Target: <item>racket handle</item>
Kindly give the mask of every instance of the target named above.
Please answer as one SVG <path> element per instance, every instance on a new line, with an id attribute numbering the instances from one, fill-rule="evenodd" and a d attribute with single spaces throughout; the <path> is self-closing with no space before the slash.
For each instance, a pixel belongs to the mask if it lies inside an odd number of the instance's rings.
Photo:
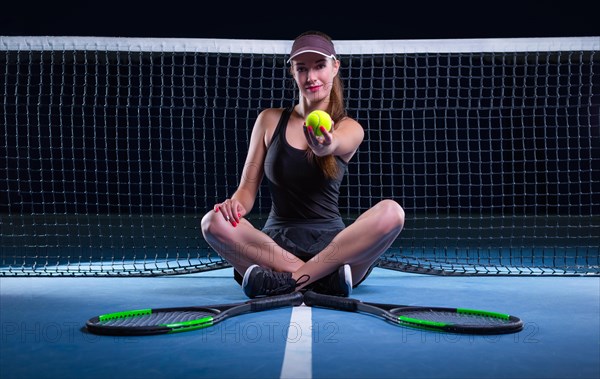
<path id="1" fill-rule="evenodd" d="M 304 303 L 309 306 L 318 306 L 336 309 L 346 311 L 354 312 L 358 310 L 359 301 L 355 299 L 341 297 L 328 295 L 319 294 L 312 291 L 307 291 L 304 295 Z"/>
<path id="2" fill-rule="evenodd" d="M 294 292 L 289 294 L 274 296 L 248 301 L 251 306 L 251 311 L 255 312 L 258 311 L 262 311 L 276 308 L 290 306 L 297 306 L 302 304 L 303 300 L 303 295 L 299 292 Z"/>

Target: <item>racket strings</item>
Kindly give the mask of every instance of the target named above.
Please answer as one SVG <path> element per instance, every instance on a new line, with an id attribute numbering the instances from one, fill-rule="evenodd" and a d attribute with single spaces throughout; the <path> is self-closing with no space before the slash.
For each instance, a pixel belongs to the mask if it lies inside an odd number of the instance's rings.
<path id="1" fill-rule="evenodd" d="M 139 327 L 154 326 L 166 324 L 171 324 L 189 321 L 196 320 L 206 317 L 214 316 L 214 313 L 203 311 L 174 311 L 170 312 L 159 312 L 145 315 L 126 317 L 108 320 L 100 322 L 103 326 L 126 327 Z"/>
<path id="2" fill-rule="evenodd" d="M 506 319 L 487 315 L 463 313 L 458 313 L 449 311 L 427 310 L 414 310 L 416 311 L 402 312 L 395 313 L 399 316 L 403 316 L 414 319 L 423 320 L 445 324 L 458 324 L 468 326 L 499 326 L 509 324 L 512 322 Z"/>

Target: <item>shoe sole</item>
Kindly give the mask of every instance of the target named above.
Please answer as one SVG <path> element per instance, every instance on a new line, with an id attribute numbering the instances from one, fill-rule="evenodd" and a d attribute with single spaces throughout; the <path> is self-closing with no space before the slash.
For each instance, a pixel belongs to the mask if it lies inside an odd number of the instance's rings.
<path id="1" fill-rule="evenodd" d="M 352 278 L 352 274 L 350 265 L 346 264 L 343 266 L 344 272 L 345 284 L 348 288 L 348 292 L 347 297 L 348 295 L 349 297 L 352 292 L 353 286 Z"/>
<path id="2" fill-rule="evenodd" d="M 242 282 L 242 289 L 243 289 L 245 294 L 249 297 L 247 291 L 246 291 L 250 274 L 253 270 L 255 267 L 259 267 L 259 266 L 255 264 L 250 266 L 249 266 L 245 273 L 244 274 Z"/>

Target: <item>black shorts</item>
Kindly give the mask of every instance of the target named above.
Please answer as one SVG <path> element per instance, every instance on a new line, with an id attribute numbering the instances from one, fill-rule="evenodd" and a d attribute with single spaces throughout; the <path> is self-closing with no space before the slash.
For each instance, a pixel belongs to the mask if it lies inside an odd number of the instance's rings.
<path id="1" fill-rule="evenodd" d="M 322 220 L 303 220 L 297 221 L 277 220 L 270 217 L 261 231 L 271 237 L 278 246 L 291 253 L 303 261 L 307 261 L 320 252 L 328 248 L 328 247 L 337 234 L 346 227 L 341 218 Z"/>

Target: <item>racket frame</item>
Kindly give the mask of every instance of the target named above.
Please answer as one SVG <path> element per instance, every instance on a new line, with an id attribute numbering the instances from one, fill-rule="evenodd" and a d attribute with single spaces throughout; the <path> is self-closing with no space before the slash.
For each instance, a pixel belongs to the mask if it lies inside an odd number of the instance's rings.
<path id="1" fill-rule="evenodd" d="M 453 308 L 388 304 L 365 302 L 355 299 L 319 294 L 309 290 L 304 296 L 305 305 L 322 307 L 351 312 L 361 312 L 378 316 L 394 324 L 413 328 L 453 333 L 468 334 L 505 334 L 518 332 L 523 329 L 523 323 L 521 319 L 515 316 L 491 311 L 462 308 Z M 446 312 L 460 314 L 469 314 L 479 316 L 483 316 L 506 321 L 506 324 L 479 326 L 427 320 L 403 315 L 402 312 L 415 311 L 425 311 Z"/>
<path id="2" fill-rule="evenodd" d="M 249 300 L 245 302 L 205 306 L 197 306 L 162 308 L 151 308 L 113 312 L 104 314 L 90 318 L 86 323 L 87 330 L 94 334 L 122 336 L 149 335 L 186 332 L 211 327 L 227 318 L 251 312 L 256 312 L 283 307 L 301 305 L 304 298 L 300 292 L 289 294 Z M 131 318 L 147 316 L 153 314 L 171 312 L 207 312 L 206 316 L 191 320 L 153 325 L 139 326 L 124 326 L 106 325 L 105 322 L 126 318 Z"/>

